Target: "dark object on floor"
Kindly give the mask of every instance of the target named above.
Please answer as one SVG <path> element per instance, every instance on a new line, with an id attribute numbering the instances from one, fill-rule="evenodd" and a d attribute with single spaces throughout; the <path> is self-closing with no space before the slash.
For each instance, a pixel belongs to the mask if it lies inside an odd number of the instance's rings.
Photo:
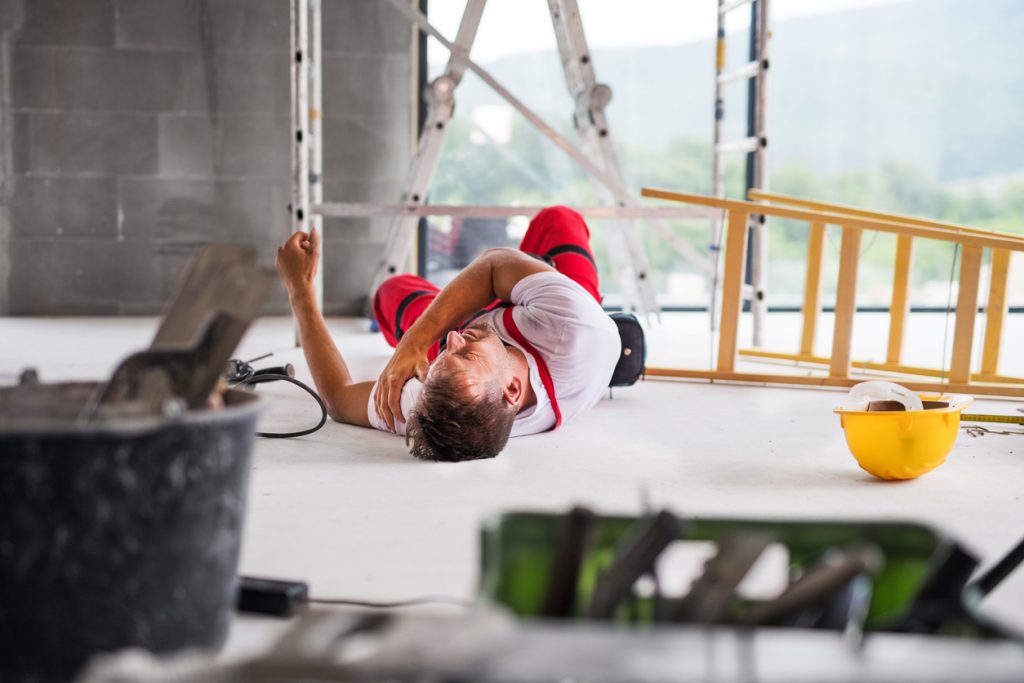
<path id="1" fill-rule="evenodd" d="M 252 443 L 260 401 L 249 392 L 227 391 L 224 410 L 184 412 L 173 417 L 142 417 L 84 423 L 76 419 L 97 384 L 30 384 L 0 390 L 0 497 L 4 516 L 0 528 L 0 680 L 69 680 L 92 654 L 136 645 L 160 653 L 186 648 L 218 648 L 226 635 L 232 608 Z"/>
<path id="2" fill-rule="evenodd" d="M 299 608 L 307 603 L 309 598 L 308 584 L 306 582 L 239 576 L 236 609 L 240 612 L 285 617 L 293 616 Z"/>
<path id="3" fill-rule="evenodd" d="M 643 328 L 634 314 L 618 312 L 609 314 L 617 326 L 622 346 L 621 354 L 613 372 L 609 387 L 630 386 L 640 379 L 644 373 L 647 353 Z"/>

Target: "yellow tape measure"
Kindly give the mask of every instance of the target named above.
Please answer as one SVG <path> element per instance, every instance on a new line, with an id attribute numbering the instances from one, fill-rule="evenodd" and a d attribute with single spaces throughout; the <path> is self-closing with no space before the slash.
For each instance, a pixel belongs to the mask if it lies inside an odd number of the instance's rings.
<path id="1" fill-rule="evenodd" d="M 998 423 L 1019 424 L 1024 425 L 1024 414 L 1015 416 L 1011 415 L 1000 415 L 968 414 L 964 413 L 960 415 L 961 422 L 979 422 Z"/>

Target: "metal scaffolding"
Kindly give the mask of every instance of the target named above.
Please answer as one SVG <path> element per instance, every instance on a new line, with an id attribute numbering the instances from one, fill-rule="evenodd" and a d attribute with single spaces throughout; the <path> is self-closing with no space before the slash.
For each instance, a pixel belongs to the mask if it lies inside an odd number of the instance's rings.
<path id="1" fill-rule="evenodd" d="M 568 86 L 576 104 L 574 116 L 583 146 L 578 148 L 524 104 L 469 56 L 486 0 L 468 0 L 455 41 L 448 41 L 409 0 L 388 0 L 403 16 L 449 50 L 450 58 L 445 72 L 430 84 L 428 96 L 430 110 L 412 158 L 399 204 L 324 202 L 322 195 L 320 0 L 291 0 L 293 53 L 292 88 L 293 102 L 292 220 L 295 231 L 321 225 L 322 217 L 394 216 L 385 251 L 371 285 L 371 292 L 384 278 L 408 269 L 419 217 L 429 215 L 492 217 L 535 214 L 542 207 L 524 207 L 427 205 L 427 194 L 454 107 L 454 92 L 466 69 L 473 72 L 590 176 L 601 198 L 602 206 L 575 207 L 585 217 L 611 219 L 615 239 L 610 253 L 623 287 L 625 308 L 649 314 L 658 312 L 646 254 L 633 219 L 710 218 L 714 213 L 701 207 L 644 207 L 624 184 L 604 111 L 611 97 L 611 88 L 597 82 L 575 0 L 547 0 Z M 684 244 L 683 256 L 710 277 L 714 267 L 711 259 Z M 322 301 L 322 274 L 316 283 L 318 301 Z"/>

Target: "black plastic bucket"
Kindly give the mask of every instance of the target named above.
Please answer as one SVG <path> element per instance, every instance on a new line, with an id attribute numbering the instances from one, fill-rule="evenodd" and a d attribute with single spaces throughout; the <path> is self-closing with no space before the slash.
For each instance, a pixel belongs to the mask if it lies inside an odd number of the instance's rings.
<path id="1" fill-rule="evenodd" d="M 260 402 L 253 393 L 228 391 L 223 410 L 187 412 L 174 417 L 121 419 L 89 424 L 76 419 L 96 385 L 92 383 L 25 385 L 0 390 L 0 681 L 68 681 L 95 653 L 136 646 L 160 653 L 186 648 L 216 649 L 224 643 L 232 610 L 251 452 Z"/>

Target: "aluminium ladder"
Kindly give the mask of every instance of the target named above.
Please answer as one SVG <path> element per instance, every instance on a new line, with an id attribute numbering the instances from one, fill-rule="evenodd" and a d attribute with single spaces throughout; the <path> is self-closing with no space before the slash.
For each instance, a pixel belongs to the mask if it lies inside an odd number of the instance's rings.
<path id="1" fill-rule="evenodd" d="M 568 89 L 575 102 L 574 120 L 584 148 L 570 152 L 547 126 L 538 126 L 597 180 L 597 189 L 603 206 L 637 207 L 637 201 L 625 188 L 604 110 L 611 98 L 611 89 L 596 79 L 576 0 L 549 0 L 548 3 Z M 469 56 L 486 0 L 468 0 L 456 38 L 452 43 L 442 42 L 452 52 L 445 72 L 431 83 L 428 99 L 430 112 L 422 130 L 418 148 L 412 159 L 402 194 L 402 203 L 408 206 L 425 205 L 431 180 L 438 161 L 454 104 L 454 92 L 467 66 L 479 74 Z M 647 256 L 635 227 L 630 221 L 616 220 L 612 222 L 614 242 L 609 250 L 623 289 L 624 307 L 647 315 L 658 312 Z M 399 215 L 394 219 L 389 234 L 384 258 L 375 275 L 371 291 L 386 278 L 401 271 L 409 259 L 415 239 L 416 215 Z M 400 7 L 401 0 L 393 3 L 422 28 L 426 17 L 407 7 Z M 696 250 L 689 256 L 706 271 L 710 270 L 704 258 Z M 515 102 L 499 90 L 499 94 L 515 106 Z"/>
<path id="2" fill-rule="evenodd" d="M 469 56 L 486 0 L 468 0 L 455 41 L 448 41 L 409 0 L 388 0 L 389 4 L 427 35 L 441 43 L 452 54 L 443 74 L 431 83 L 427 98 L 430 110 L 421 133 L 398 204 L 324 202 L 322 189 L 321 0 L 291 0 L 292 46 L 292 229 L 304 230 L 321 225 L 323 217 L 394 216 L 384 256 L 374 278 L 373 288 L 386 277 L 404 270 L 415 242 L 417 218 L 424 216 L 527 216 L 536 214 L 540 207 L 514 206 L 430 205 L 425 200 L 454 108 L 454 91 L 466 70 L 471 71 L 586 172 L 604 196 L 602 206 L 576 207 L 584 217 L 610 219 L 620 248 L 611 248 L 626 299 L 625 305 L 646 314 L 658 313 L 644 248 L 628 219 L 643 219 L 662 230 L 661 220 L 683 218 L 712 218 L 713 211 L 697 207 L 654 207 L 641 205 L 624 184 L 603 112 L 611 97 L 611 89 L 595 80 L 575 1 L 548 0 L 567 82 L 576 103 L 575 117 L 586 151 L 578 148 L 524 104 Z M 714 267 L 711 260 L 694 248 L 682 249 L 682 256 L 711 277 Z M 322 263 L 315 285 L 318 302 L 322 303 Z"/>
<path id="3" fill-rule="evenodd" d="M 419 136 L 417 147 L 413 154 L 401 194 L 401 202 L 408 205 L 421 206 L 427 204 L 427 194 L 442 151 L 445 137 L 455 106 L 455 89 L 461 81 L 466 69 L 466 63 L 459 55 L 468 57 L 479 27 L 486 0 L 468 0 L 456 36 L 452 44 L 451 53 L 444 72 L 430 83 L 426 95 L 428 112 Z M 375 272 L 370 288 L 371 296 L 386 278 L 402 272 L 412 252 L 419 220 L 419 215 L 396 215 L 391 224 L 382 261 Z"/>
<path id="4" fill-rule="evenodd" d="M 768 171 L 766 161 L 767 136 L 765 123 L 766 95 L 766 78 L 768 69 L 769 13 L 768 0 L 718 0 L 716 55 L 715 101 L 712 170 L 712 196 L 725 198 L 725 156 L 734 153 L 745 153 L 745 188 L 743 200 L 751 189 L 768 190 Z M 767 233 L 764 215 L 751 215 L 748 267 L 744 297 L 749 300 L 753 321 L 753 346 L 762 346 L 767 307 L 765 296 L 767 269 Z M 749 62 L 731 71 L 726 72 L 726 16 L 733 11 L 750 4 L 751 10 Z M 745 79 L 748 83 L 747 102 L 747 137 L 723 142 L 724 112 L 724 85 Z M 722 225 L 720 219 L 714 219 L 712 229 L 712 243 L 717 250 Z M 713 294 L 718 283 L 714 282 L 712 288 Z M 716 313 L 712 309 L 712 321 Z"/>

